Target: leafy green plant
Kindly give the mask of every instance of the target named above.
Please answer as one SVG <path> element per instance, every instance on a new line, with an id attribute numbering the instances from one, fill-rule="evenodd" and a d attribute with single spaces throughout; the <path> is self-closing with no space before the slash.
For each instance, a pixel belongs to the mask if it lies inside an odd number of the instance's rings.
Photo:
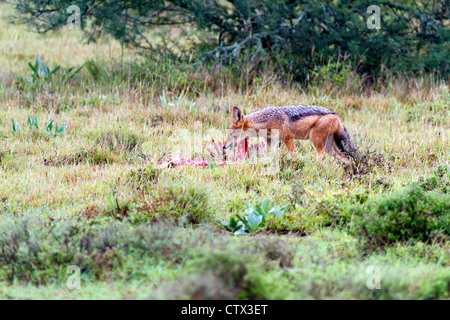
<path id="1" fill-rule="evenodd" d="M 40 55 L 37 55 L 36 61 L 34 65 L 31 63 L 27 63 L 32 72 L 31 78 L 26 79 L 32 83 L 42 80 L 46 81 L 54 74 L 59 70 L 62 69 L 58 64 L 54 69 L 49 69 L 45 62 L 42 59 Z M 75 67 L 70 67 L 64 70 L 63 77 L 64 81 L 71 79 L 83 69 L 85 65 L 83 65 L 77 68 Z M 19 77 L 20 82 L 25 80 Z"/>
<path id="2" fill-rule="evenodd" d="M 237 219 L 231 218 L 229 222 L 223 221 L 219 224 L 226 230 L 232 232 L 235 234 L 251 234 L 256 232 L 261 229 L 267 229 L 270 220 L 279 221 L 286 217 L 286 212 L 289 208 L 291 204 L 287 204 L 281 207 L 277 205 L 270 207 L 270 201 L 266 198 L 262 203 L 254 208 L 246 202 L 244 202 L 246 209 L 244 216 L 236 215 Z"/>
<path id="3" fill-rule="evenodd" d="M 62 126 L 58 126 L 58 124 L 53 125 L 54 123 L 54 119 L 52 119 L 46 124 L 45 125 L 45 131 L 53 137 L 64 134 L 64 133 L 67 128 L 67 121 L 63 122 Z M 36 116 L 29 116 L 27 120 L 27 126 L 29 130 L 39 131 L 39 125 L 38 120 Z M 16 134 L 21 131 L 20 123 L 15 122 L 13 118 L 11 118 L 12 126 L 12 130 L 14 134 Z"/>
<path id="4" fill-rule="evenodd" d="M 16 123 L 13 118 L 11 118 L 12 124 L 12 130 L 14 134 L 18 134 L 16 133 L 20 132 L 20 123 Z"/>
<path id="5" fill-rule="evenodd" d="M 42 59 L 40 55 L 38 55 L 36 59 L 36 61 L 34 65 L 30 63 L 28 63 L 30 70 L 31 68 L 32 74 L 32 82 L 34 82 L 38 80 L 45 80 L 52 75 L 61 68 L 60 67 L 59 65 L 54 68 L 50 70 Z"/>
<path id="6" fill-rule="evenodd" d="M 54 119 L 51 119 L 47 125 L 46 123 L 45 129 L 47 133 L 51 133 L 53 125 Z"/>
<path id="7" fill-rule="evenodd" d="M 63 122 L 62 126 L 59 127 L 57 123 L 55 123 L 55 128 L 54 132 L 53 129 L 53 127 L 54 119 L 52 119 L 46 124 L 45 128 L 46 132 L 52 135 L 52 137 L 57 137 L 58 135 L 62 135 L 65 131 L 67 127 L 67 121 Z"/>
<path id="8" fill-rule="evenodd" d="M 255 233 L 259 228 L 263 228 L 265 224 L 264 217 L 257 212 L 253 210 L 249 212 L 248 211 L 246 216 L 243 216 L 237 215 L 238 219 L 243 223 L 245 227 L 243 231 L 247 233 Z"/>
<path id="9" fill-rule="evenodd" d="M 174 97 L 169 101 L 166 95 L 166 91 L 164 89 L 160 98 L 160 99 L 162 107 L 167 108 L 170 106 L 180 106 L 182 102 L 184 95 L 184 90 L 181 91 L 177 99 Z M 194 109 L 195 107 L 195 102 L 191 102 L 191 104 L 187 110 L 188 110 L 193 107 Z"/>
<path id="10" fill-rule="evenodd" d="M 62 135 L 65 131 L 67 127 L 67 122 L 63 122 L 62 126 L 60 127 L 58 127 L 58 124 L 56 124 L 55 129 L 55 131 L 53 135 L 55 137 L 59 135 Z"/>
<path id="11" fill-rule="evenodd" d="M 221 226 L 226 230 L 233 233 L 237 234 L 246 233 L 245 230 L 245 225 L 240 221 L 239 221 L 232 217 L 229 222 L 225 221 L 223 221 L 221 222 Z"/>
<path id="12" fill-rule="evenodd" d="M 35 116 L 29 116 L 28 118 L 27 125 L 28 123 L 28 128 L 31 130 L 39 130 L 39 126 L 38 124 L 37 117 Z"/>

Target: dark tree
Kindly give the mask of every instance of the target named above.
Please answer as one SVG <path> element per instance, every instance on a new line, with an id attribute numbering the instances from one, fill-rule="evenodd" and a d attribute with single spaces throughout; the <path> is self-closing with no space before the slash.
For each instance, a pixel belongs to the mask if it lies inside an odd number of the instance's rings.
<path id="1" fill-rule="evenodd" d="M 67 1 L 53 0 L 20 0 L 15 5 L 18 13 L 16 22 L 32 24 L 39 33 L 63 27 L 68 17 L 67 7 L 72 4 L 80 7 L 82 27 L 90 39 L 96 39 L 103 33 L 110 34 L 125 44 L 153 51 L 157 48 L 146 35 L 150 28 L 163 25 L 170 26 L 190 24 L 203 31 L 208 31 L 212 38 L 206 38 L 198 53 L 200 59 L 217 58 L 229 61 L 245 55 L 249 62 L 269 60 L 282 71 L 287 69 L 302 78 L 315 66 L 343 56 L 349 57 L 359 71 L 375 75 L 385 66 L 395 72 L 427 72 L 434 71 L 448 77 L 450 48 L 449 15 L 449 0 L 418 1 L 348 0 L 337 1 L 321 0 L 166 0 L 139 0 L 135 1 L 113 0 L 106 1 L 90 0 Z M 381 8 L 381 29 L 368 29 L 366 22 L 370 15 L 366 10 L 372 4 Z"/>

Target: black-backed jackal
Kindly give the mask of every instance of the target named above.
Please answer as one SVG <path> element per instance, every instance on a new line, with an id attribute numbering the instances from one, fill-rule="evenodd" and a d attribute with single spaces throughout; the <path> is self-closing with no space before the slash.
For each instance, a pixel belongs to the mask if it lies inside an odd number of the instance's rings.
<path id="1" fill-rule="evenodd" d="M 294 150 L 293 139 L 304 140 L 310 139 L 318 154 L 321 164 L 325 156 L 324 151 L 340 160 L 344 160 L 348 154 L 354 147 L 349 135 L 338 116 L 333 112 L 320 106 L 290 106 L 278 107 L 270 106 L 254 112 L 245 116 L 237 106 L 232 106 L 232 124 L 229 129 L 229 134 L 224 149 L 232 148 L 236 141 L 237 133 L 241 130 L 245 131 L 251 129 L 258 130 L 267 128 L 269 137 L 271 129 L 278 129 L 280 138 L 286 146 L 291 155 Z"/>

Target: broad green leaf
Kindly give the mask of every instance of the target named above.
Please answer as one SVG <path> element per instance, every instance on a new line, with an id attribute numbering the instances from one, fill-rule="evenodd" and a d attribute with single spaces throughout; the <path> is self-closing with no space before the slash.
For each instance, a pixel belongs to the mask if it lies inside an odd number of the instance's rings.
<path id="1" fill-rule="evenodd" d="M 258 205 L 256 205 L 256 210 L 252 210 L 254 211 L 258 214 L 262 216 L 266 217 L 266 215 L 262 208 Z"/>
<path id="2" fill-rule="evenodd" d="M 252 228 L 248 221 L 244 218 L 239 215 L 237 215 L 238 219 L 244 224 L 248 231 L 252 232 Z"/>
<path id="3" fill-rule="evenodd" d="M 46 126 L 46 132 L 50 133 L 52 131 L 53 127 L 54 118 L 53 120 L 52 118 Z"/>
<path id="4" fill-rule="evenodd" d="M 261 215 L 253 214 L 251 214 L 247 216 L 247 220 L 250 227 L 250 231 L 255 232 L 259 227 L 262 224 L 263 218 Z"/>
<path id="5" fill-rule="evenodd" d="M 41 73 L 40 71 L 41 76 L 45 79 L 48 75 L 48 69 L 45 63 L 46 62 L 42 62 Z"/>
<path id="6" fill-rule="evenodd" d="M 270 201 L 268 199 L 264 199 L 261 204 L 261 208 L 265 214 L 266 216 L 269 211 L 270 205 Z"/>

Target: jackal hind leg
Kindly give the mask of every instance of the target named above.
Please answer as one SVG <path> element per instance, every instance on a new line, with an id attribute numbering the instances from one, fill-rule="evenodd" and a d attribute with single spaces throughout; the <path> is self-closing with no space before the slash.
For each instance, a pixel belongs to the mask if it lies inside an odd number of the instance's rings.
<path id="1" fill-rule="evenodd" d="M 325 156 L 324 150 L 325 150 L 326 143 L 327 137 L 322 134 L 321 133 L 317 128 L 313 128 L 310 132 L 309 137 L 317 153 L 318 159 L 322 167 L 323 167 L 323 163 Z"/>

